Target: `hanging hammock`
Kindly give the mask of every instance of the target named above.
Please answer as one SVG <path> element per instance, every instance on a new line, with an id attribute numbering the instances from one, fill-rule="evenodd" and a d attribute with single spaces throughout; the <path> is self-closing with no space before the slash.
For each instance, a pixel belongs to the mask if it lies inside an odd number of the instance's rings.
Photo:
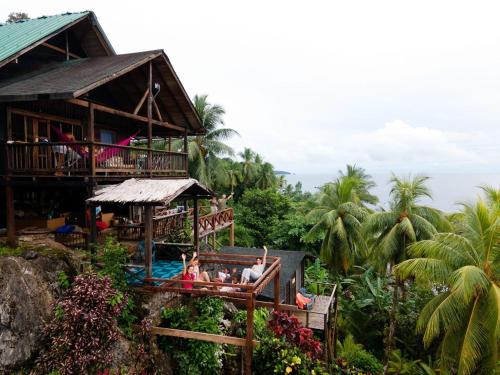
<path id="1" fill-rule="evenodd" d="M 109 159 L 118 153 L 120 149 L 112 145 L 103 149 L 96 155 L 96 162 L 103 162 Z M 75 141 L 62 132 L 56 127 L 50 123 L 51 128 L 56 134 L 59 141 L 69 143 L 75 143 Z M 67 145 L 71 148 L 83 158 L 89 158 L 89 152 L 85 150 L 82 146 L 75 144 L 71 145 Z M 134 139 L 141 131 L 140 129 L 133 134 L 114 145 L 117 146 L 127 146 L 133 138 Z"/>

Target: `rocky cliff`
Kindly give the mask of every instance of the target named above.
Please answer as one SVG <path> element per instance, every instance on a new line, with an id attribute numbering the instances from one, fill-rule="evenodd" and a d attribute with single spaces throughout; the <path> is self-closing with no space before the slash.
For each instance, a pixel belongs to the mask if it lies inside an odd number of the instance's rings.
<path id="1" fill-rule="evenodd" d="M 43 340 L 43 324 L 49 317 L 56 299 L 61 293 L 58 281 L 58 272 L 63 271 L 68 275 L 76 274 L 78 261 L 69 250 L 40 249 L 38 250 L 28 250 L 21 256 L 0 256 L 0 373 L 6 373 L 12 370 L 28 366 L 36 356 Z"/>

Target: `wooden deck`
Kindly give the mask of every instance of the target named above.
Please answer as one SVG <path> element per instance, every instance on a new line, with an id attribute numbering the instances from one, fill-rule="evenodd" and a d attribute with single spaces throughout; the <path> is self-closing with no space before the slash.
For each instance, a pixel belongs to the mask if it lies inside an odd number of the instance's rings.
<path id="1" fill-rule="evenodd" d="M 316 296 L 315 301 L 311 310 L 294 311 L 293 315 L 297 317 L 304 327 L 307 327 L 316 330 L 320 330 L 324 331 L 326 326 L 329 319 L 330 311 L 332 303 L 333 295 L 331 296 Z"/>

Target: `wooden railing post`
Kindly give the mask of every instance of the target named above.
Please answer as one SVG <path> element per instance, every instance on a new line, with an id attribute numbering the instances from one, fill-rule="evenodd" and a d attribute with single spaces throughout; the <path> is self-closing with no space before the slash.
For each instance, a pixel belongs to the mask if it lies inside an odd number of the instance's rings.
<path id="1" fill-rule="evenodd" d="M 95 137 L 94 114 L 94 103 L 89 102 L 88 113 L 88 127 L 87 132 L 88 132 L 87 136 L 89 144 L 89 162 L 90 176 L 94 177 L 95 175 L 96 164 L 95 149 Z"/>
<path id="2" fill-rule="evenodd" d="M 153 99 L 152 94 L 152 61 L 149 61 L 148 82 L 148 90 L 147 107 L 148 129 L 147 127 L 148 133 L 148 146 L 147 167 L 150 177 L 152 174 L 152 165 L 153 167 L 152 158 L 153 155 L 152 152 L 152 103 Z"/>

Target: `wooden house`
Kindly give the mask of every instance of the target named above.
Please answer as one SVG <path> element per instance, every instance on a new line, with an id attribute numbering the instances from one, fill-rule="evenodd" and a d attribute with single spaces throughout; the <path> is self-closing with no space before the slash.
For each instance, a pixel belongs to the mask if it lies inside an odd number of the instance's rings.
<path id="1" fill-rule="evenodd" d="M 86 11 L 19 21 L 0 25 L 0 194 L 3 198 L 0 205 L 0 228 L 7 227 L 9 243 L 15 243 L 15 230 L 34 223 L 46 225 L 51 228 L 62 223 L 61 218 L 72 214 L 81 225 L 85 224 L 85 202 L 99 186 L 119 183 L 131 178 L 183 179 L 188 177 L 187 137 L 204 133 L 203 127 L 188 96 L 164 51 L 157 50 L 117 55 L 92 12 Z"/>

